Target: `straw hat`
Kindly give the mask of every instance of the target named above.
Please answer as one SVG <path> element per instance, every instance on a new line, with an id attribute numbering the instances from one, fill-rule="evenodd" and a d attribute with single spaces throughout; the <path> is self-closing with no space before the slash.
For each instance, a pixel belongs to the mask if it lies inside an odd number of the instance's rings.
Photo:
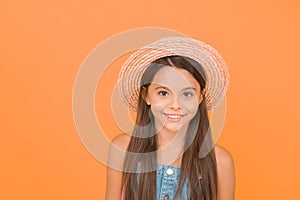
<path id="1" fill-rule="evenodd" d="M 143 74 L 149 65 L 154 61 L 162 57 L 176 55 L 188 57 L 198 62 L 204 69 L 206 77 L 206 89 L 205 95 L 208 111 L 213 111 L 224 99 L 229 83 L 230 78 L 227 65 L 219 53 L 211 46 L 203 42 L 191 38 L 179 36 L 173 36 L 160 39 L 138 50 L 129 57 L 123 65 L 119 73 L 118 88 L 121 98 L 129 107 L 131 109 L 136 112 L 140 86 L 140 82 Z"/>

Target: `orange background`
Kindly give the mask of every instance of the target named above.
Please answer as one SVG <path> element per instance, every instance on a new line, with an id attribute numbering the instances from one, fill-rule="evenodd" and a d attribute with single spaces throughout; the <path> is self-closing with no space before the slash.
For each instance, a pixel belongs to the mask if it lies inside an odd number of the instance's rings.
<path id="1" fill-rule="evenodd" d="M 98 1 L 94 0 L 82 1 L 44 1 L 31 0 L 27 1 L 1 1 L 0 12 L 1 29 L 0 48 L 1 130 L 0 150 L 1 154 L 0 177 L 0 199 L 91 199 L 104 199 L 105 187 L 105 166 L 97 161 L 84 147 L 77 134 L 72 115 L 72 93 L 74 81 L 81 64 L 94 47 L 109 37 L 125 30 L 144 27 L 162 27 L 172 29 L 208 43 L 217 48 L 228 63 L 231 75 L 231 81 L 227 96 L 227 114 L 224 128 L 218 143 L 228 149 L 234 158 L 236 170 L 236 199 L 250 200 L 257 199 L 299 199 L 300 158 L 297 154 L 300 146 L 299 125 L 300 98 L 299 69 L 300 24 L 299 1 L 254 0 L 242 1 L 237 0 L 221 1 L 155 1 L 144 3 L 140 1 Z M 122 62 L 115 62 L 103 79 L 98 88 L 96 98 L 96 110 L 105 131 L 110 138 L 119 133 L 108 108 L 110 94 L 117 77 L 116 69 Z"/>

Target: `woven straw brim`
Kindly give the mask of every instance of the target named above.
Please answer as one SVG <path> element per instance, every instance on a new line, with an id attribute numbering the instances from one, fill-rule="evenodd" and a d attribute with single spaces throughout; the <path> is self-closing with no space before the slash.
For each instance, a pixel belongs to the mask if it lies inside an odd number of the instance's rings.
<path id="1" fill-rule="evenodd" d="M 224 100 L 229 84 L 230 77 L 229 75 L 228 68 L 224 60 L 218 52 L 211 46 L 203 42 L 191 38 L 185 37 L 172 36 L 170 37 L 163 38 L 148 45 L 138 50 L 128 58 L 120 70 L 118 82 L 118 90 L 123 101 L 128 105 L 130 109 L 136 112 L 140 86 L 140 82 L 143 74 L 149 65 L 154 61 L 162 57 L 176 55 L 188 57 L 198 62 L 204 68 L 206 79 L 206 90 L 205 95 L 208 111 L 212 111 Z"/>

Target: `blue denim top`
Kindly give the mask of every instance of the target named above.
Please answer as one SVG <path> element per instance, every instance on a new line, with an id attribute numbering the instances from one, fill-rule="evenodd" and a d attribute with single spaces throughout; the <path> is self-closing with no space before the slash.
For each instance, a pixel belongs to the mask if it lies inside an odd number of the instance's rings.
<path id="1" fill-rule="evenodd" d="M 167 165 L 157 164 L 156 181 L 156 200 L 188 200 L 190 199 L 190 193 L 188 189 L 188 181 L 187 177 L 186 177 L 182 187 L 181 194 L 180 196 L 180 194 L 174 199 L 175 193 L 176 193 L 180 177 L 180 167 L 173 166 Z M 138 172 L 137 177 L 138 183 L 139 181 L 139 174 Z M 200 178 L 200 183 L 202 187 L 202 181 Z"/>
<path id="2" fill-rule="evenodd" d="M 178 167 L 172 166 L 168 166 L 159 164 L 157 165 L 156 182 L 156 189 L 157 187 L 156 194 L 156 199 L 159 200 L 173 200 L 177 189 L 179 181 L 180 173 L 180 168 Z M 183 185 L 182 190 L 182 199 L 184 200 L 188 200 L 190 195 L 188 190 L 187 183 L 187 178 L 186 178 Z M 176 200 L 180 200 L 180 195 L 176 197 Z"/>

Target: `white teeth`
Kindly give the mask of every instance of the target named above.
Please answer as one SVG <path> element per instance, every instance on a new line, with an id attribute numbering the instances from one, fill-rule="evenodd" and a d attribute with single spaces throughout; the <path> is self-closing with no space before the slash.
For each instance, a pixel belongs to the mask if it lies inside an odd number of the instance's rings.
<path id="1" fill-rule="evenodd" d="M 168 115 L 168 118 L 175 119 L 179 119 L 181 117 L 177 115 Z"/>

